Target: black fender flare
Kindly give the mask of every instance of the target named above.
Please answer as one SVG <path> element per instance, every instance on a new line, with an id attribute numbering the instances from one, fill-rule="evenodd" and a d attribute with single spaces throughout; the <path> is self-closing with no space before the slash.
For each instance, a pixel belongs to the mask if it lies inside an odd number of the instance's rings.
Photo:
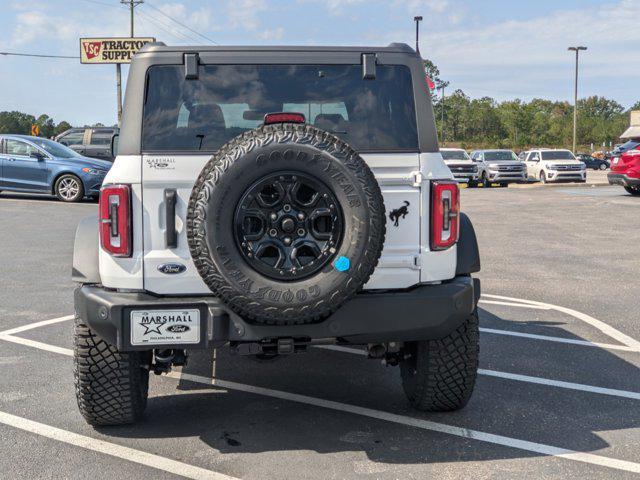
<path id="1" fill-rule="evenodd" d="M 99 271 L 99 241 L 98 218 L 97 214 L 82 219 L 77 227 L 74 244 L 74 248 L 72 274 L 72 281 L 85 284 L 97 284 L 101 283 Z"/>
<path id="2" fill-rule="evenodd" d="M 472 222 L 466 214 L 460 212 L 460 224 L 459 239 L 457 245 L 457 258 L 456 275 L 469 275 L 480 271 L 481 267 L 479 251 L 476 235 Z"/>

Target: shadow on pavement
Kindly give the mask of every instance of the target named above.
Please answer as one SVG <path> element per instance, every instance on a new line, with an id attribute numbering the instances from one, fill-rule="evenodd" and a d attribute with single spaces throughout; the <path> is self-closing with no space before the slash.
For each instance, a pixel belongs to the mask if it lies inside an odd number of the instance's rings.
<path id="1" fill-rule="evenodd" d="M 640 411 L 635 400 L 480 376 L 472 399 L 467 407 L 458 412 L 430 414 L 415 411 L 408 406 L 400 384 L 398 370 L 350 353 L 312 349 L 308 353 L 265 362 L 230 355 L 226 350 L 216 351 L 215 376 L 220 379 L 366 407 L 392 413 L 580 451 L 594 452 L 611 446 L 599 433 L 640 427 Z M 539 456 L 533 453 L 453 436 L 343 412 L 260 395 L 211 387 L 181 379 L 177 384 L 177 394 L 151 397 L 144 421 L 133 429 L 108 428 L 100 431 L 111 436 L 150 438 L 176 438 L 197 436 L 207 445 L 223 453 L 252 453 L 311 450 L 319 453 L 363 451 L 371 461 L 394 464 L 418 464 L 522 458 Z M 502 358 L 507 364 L 503 369 L 513 373 L 531 374 L 513 367 L 511 360 L 516 357 L 523 367 L 541 362 L 546 370 L 567 362 L 566 346 L 538 342 L 526 351 L 510 339 L 488 339 L 484 335 L 481 340 L 482 364 L 487 356 L 492 364 Z M 582 347 L 583 350 L 567 351 L 574 367 L 591 376 L 593 386 L 616 371 L 638 383 L 638 368 L 608 351 Z M 213 350 L 193 352 L 183 372 L 210 378 L 213 373 Z M 574 381 L 550 370 L 544 376 L 561 380 Z M 482 310 L 481 318 L 492 314 Z"/>

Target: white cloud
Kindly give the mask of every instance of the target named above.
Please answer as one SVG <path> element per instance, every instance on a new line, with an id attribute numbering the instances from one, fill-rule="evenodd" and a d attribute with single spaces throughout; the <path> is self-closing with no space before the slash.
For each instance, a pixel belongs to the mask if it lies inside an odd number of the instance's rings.
<path id="1" fill-rule="evenodd" d="M 11 40 L 11 45 L 20 45 L 29 43 L 42 37 L 47 37 L 56 40 L 69 40 L 74 38 L 74 25 L 67 22 L 60 22 L 61 19 L 36 11 L 30 11 L 21 13 L 16 16 L 15 26 L 12 33 Z"/>
<path id="2" fill-rule="evenodd" d="M 279 40 L 282 39 L 284 32 L 284 28 L 282 27 L 278 27 L 274 29 L 268 29 L 264 31 L 260 34 L 260 38 L 267 41 Z"/>
<path id="3" fill-rule="evenodd" d="M 427 12 L 444 13 L 451 4 L 452 3 L 448 0 L 397 0 L 395 2 L 396 5 L 404 5 L 408 11 L 417 15 Z"/>
<path id="4" fill-rule="evenodd" d="M 229 23 L 232 28 L 236 28 L 241 27 L 250 31 L 254 31 L 258 29 L 260 25 L 259 14 L 267 9 L 267 4 L 265 0 L 239 0 L 234 2 L 230 2 L 228 8 L 228 17 Z"/>
<path id="5" fill-rule="evenodd" d="M 214 24 L 213 15 L 213 10 L 209 7 L 202 7 L 192 12 L 184 3 L 167 3 L 158 6 L 159 9 L 168 16 L 175 19 L 197 31 L 217 30 L 219 28 Z M 180 32 L 191 33 L 186 29 L 172 22 L 164 16 L 163 23 L 167 23 Z M 147 8 L 142 6 L 146 14 L 153 14 L 153 10 Z"/>
<path id="6" fill-rule="evenodd" d="M 584 94 L 597 94 L 612 97 L 630 94 L 617 90 L 600 88 L 595 78 L 614 79 L 622 74 L 627 77 L 629 87 L 640 80 L 640 62 L 630 61 L 638 57 L 637 46 L 640 42 L 640 31 L 637 27 L 637 19 L 640 15 L 640 3 L 636 0 L 620 0 L 616 3 L 591 7 L 581 7 L 574 10 L 557 10 L 547 15 L 517 21 L 511 20 L 492 23 L 483 22 L 479 29 L 471 22 L 456 27 L 450 19 L 433 29 L 421 29 L 420 49 L 423 56 L 431 59 L 438 65 L 443 79 L 450 80 L 453 88 L 462 88 L 473 96 L 489 95 L 499 98 L 546 96 L 568 97 L 572 88 L 573 57 L 567 50 L 567 46 L 579 44 L 588 46 L 589 50 L 581 55 L 580 69 Z M 377 37 L 377 42 L 405 41 L 413 46 L 411 30 L 388 32 L 384 37 Z"/>

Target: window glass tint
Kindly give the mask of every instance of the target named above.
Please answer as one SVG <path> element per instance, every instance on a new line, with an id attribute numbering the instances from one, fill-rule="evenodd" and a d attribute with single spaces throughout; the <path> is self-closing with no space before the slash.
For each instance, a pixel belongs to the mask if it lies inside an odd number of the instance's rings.
<path id="1" fill-rule="evenodd" d="M 7 155 L 25 156 L 29 156 L 33 150 L 35 152 L 35 148 L 22 141 L 10 139 L 6 139 L 5 143 Z"/>
<path id="2" fill-rule="evenodd" d="M 623 152 L 634 149 L 639 146 L 640 146 L 640 142 L 632 140 L 630 140 L 618 147 L 616 150 Z"/>
<path id="3" fill-rule="evenodd" d="M 91 137 L 91 141 L 90 144 L 93 145 L 102 145 L 100 146 L 110 145 L 112 136 L 111 134 L 97 134 L 93 133 Z"/>
<path id="4" fill-rule="evenodd" d="M 506 161 L 517 160 L 516 155 L 512 151 L 508 151 L 489 151 L 484 153 L 484 157 L 485 161 Z"/>
<path id="5" fill-rule="evenodd" d="M 215 150 L 234 137 L 261 124 L 266 113 L 285 111 L 303 113 L 309 123 L 335 134 L 360 151 L 391 150 L 418 150 L 416 119 L 410 71 L 407 67 L 378 65 L 375 80 L 363 80 L 361 65 L 325 65 L 321 66 L 293 65 L 206 65 L 201 68 L 199 78 L 195 80 L 185 80 L 183 66 L 156 66 L 149 69 L 147 95 L 145 100 L 142 145 L 145 151 L 174 151 Z"/>
<path id="6" fill-rule="evenodd" d="M 82 131 L 78 132 L 72 132 L 60 138 L 59 142 L 65 145 L 82 145 L 83 141 L 84 133 L 85 132 Z"/>
<path id="7" fill-rule="evenodd" d="M 440 152 L 444 160 L 468 160 L 469 156 L 463 151 L 445 151 L 441 150 Z"/>
<path id="8" fill-rule="evenodd" d="M 574 160 L 575 158 L 571 152 L 567 150 L 562 150 L 558 151 L 542 151 L 541 154 L 543 160 Z"/>
<path id="9" fill-rule="evenodd" d="M 31 140 L 37 145 L 53 156 L 60 158 L 74 158 L 80 156 L 75 151 L 61 144 L 51 140 L 40 138 Z"/>

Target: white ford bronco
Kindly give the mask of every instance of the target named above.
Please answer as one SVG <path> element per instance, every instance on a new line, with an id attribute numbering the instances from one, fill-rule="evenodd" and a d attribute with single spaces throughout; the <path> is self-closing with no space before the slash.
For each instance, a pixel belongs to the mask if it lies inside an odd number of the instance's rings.
<path id="1" fill-rule="evenodd" d="M 431 102 L 421 58 L 409 47 L 398 43 L 385 47 L 171 47 L 156 43 L 145 46 L 133 59 L 128 79 L 123 121 L 116 159 L 102 186 L 98 215 L 81 221 L 75 239 L 73 278 L 79 285 L 75 292 L 75 381 L 79 411 L 91 425 L 130 424 L 140 418 L 146 405 L 150 372 L 160 374 L 185 364 L 189 350 L 227 347 L 241 355 L 270 356 L 301 353 L 317 344 L 364 345 L 370 357 L 399 367 L 408 402 L 424 411 L 447 411 L 463 407 L 472 395 L 478 364 L 478 301 L 481 283 L 470 276 L 481 269 L 476 239 L 470 220 L 459 211 L 459 189 L 439 152 Z"/>

